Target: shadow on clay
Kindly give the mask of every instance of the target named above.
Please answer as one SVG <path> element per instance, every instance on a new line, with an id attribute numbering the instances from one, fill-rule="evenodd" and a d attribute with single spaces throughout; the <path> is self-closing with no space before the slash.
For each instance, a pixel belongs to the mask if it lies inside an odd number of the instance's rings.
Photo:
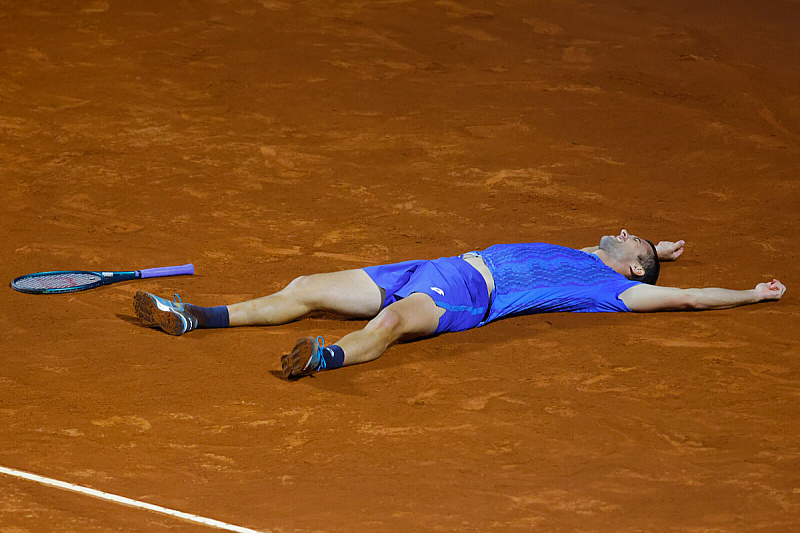
<path id="1" fill-rule="evenodd" d="M 353 372 L 354 368 L 341 369 L 331 373 L 314 374 L 296 379 L 287 380 L 283 378 L 281 371 L 275 370 L 268 371 L 274 378 L 279 380 L 284 384 L 288 386 L 296 386 L 295 384 L 300 383 L 311 386 L 320 390 L 340 394 L 357 397 L 364 397 L 369 396 L 349 377 L 358 375 Z"/>
<path id="2" fill-rule="evenodd" d="M 139 327 L 143 329 L 153 329 L 153 328 L 143 323 L 140 319 L 133 315 L 128 315 L 117 313 L 116 316 L 117 318 L 126 322 L 129 324 Z"/>

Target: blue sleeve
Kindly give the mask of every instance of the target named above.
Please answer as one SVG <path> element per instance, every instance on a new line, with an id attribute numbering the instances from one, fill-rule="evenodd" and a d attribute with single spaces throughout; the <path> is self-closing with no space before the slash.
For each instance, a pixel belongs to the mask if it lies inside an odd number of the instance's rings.
<path id="1" fill-rule="evenodd" d="M 641 284 L 641 282 L 628 280 L 624 278 L 618 280 L 614 280 L 603 285 L 598 292 L 596 304 L 598 312 L 632 312 L 619 297 L 623 292 L 632 287 Z"/>

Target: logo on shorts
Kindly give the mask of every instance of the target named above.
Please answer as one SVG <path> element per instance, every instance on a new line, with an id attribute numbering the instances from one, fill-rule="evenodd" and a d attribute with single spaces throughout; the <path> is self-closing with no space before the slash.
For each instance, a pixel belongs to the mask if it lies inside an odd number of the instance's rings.
<path id="1" fill-rule="evenodd" d="M 445 292 L 441 289 L 437 287 L 430 287 L 430 289 L 437 293 L 441 296 L 445 296 Z"/>

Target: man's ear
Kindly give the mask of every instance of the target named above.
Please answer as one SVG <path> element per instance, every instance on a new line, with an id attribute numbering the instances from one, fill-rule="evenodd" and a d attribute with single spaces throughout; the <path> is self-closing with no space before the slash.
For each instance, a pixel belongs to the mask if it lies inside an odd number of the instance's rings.
<path id="1" fill-rule="evenodd" d="M 644 269 L 639 262 L 638 262 L 630 264 L 630 268 L 631 274 L 634 276 L 639 277 L 643 276 L 645 274 L 645 270 Z"/>

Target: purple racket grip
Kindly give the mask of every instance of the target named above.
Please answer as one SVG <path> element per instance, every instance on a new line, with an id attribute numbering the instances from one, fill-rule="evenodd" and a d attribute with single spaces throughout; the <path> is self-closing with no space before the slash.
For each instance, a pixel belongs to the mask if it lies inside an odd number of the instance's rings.
<path id="1" fill-rule="evenodd" d="M 194 275 L 194 268 L 193 264 L 185 264 L 185 265 L 155 268 L 145 269 L 141 270 L 141 278 L 146 278 L 170 276 L 185 275 Z"/>

